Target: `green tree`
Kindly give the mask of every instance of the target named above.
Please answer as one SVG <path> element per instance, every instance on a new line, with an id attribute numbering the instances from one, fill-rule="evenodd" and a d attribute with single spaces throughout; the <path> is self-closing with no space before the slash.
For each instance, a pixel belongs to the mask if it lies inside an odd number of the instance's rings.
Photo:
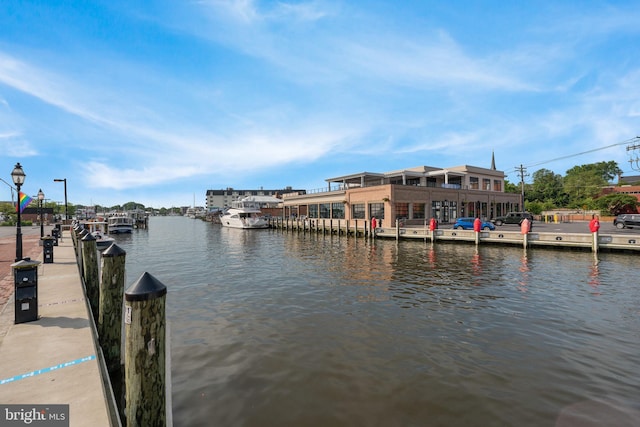
<path id="1" fill-rule="evenodd" d="M 591 164 L 576 166 L 568 170 L 563 181 L 564 185 L 564 190 L 569 198 L 569 206 L 579 208 L 587 204 L 589 199 L 594 199 L 600 194 L 602 187 L 606 186 L 615 176 L 622 172 L 613 160 L 608 162 L 602 162 Z"/>
<path id="2" fill-rule="evenodd" d="M 520 186 L 517 184 L 512 183 L 505 179 L 504 184 L 505 182 L 505 187 L 504 191 L 507 193 L 520 193 L 521 191 Z"/>
<path id="3" fill-rule="evenodd" d="M 604 214 L 617 215 L 621 213 L 632 212 L 637 212 L 638 201 L 635 196 L 617 193 L 613 193 L 598 198 L 594 202 L 595 207 L 600 210 Z"/>
<path id="4" fill-rule="evenodd" d="M 5 203 L 0 203 L 0 212 L 7 214 L 15 213 L 16 208 L 14 207 L 16 206 L 11 203 L 7 202 L 3 202 Z"/>
<path id="5" fill-rule="evenodd" d="M 17 217 L 15 205 L 11 203 L 7 202 L 5 203 L 0 203 L 0 212 L 4 218 L 4 223 L 14 225 L 17 221 Z"/>
<path id="6" fill-rule="evenodd" d="M 567 196 L 564 191 L 563 180 L 562 176 L 547 169 L 541 169 L 533 173 L 533 183 L 526 188 L 525 195 L 526 200 L 531 201 L 542 202 L 556 206 L 562 206 L 566 204 L 567 200 Z"/>
<path id="7" fill-rule="evenodd" d="M 599 172 L 601 176 L 609 182 L 624 172 L 620 169 L 615 161 L 609 161 L 607 162 L 600 162 L 590 165 Z"/>
<path id="8" fill-rule="evenodd" d="M 143 210 L 145 209 L 145 206 L 136 202 L 130 201 L 132 202 L 128 202 L 123 205 L 123 210 L 127 211 L 132 210 L 140 209 Z"/>
<path id="9" fill-rule="evenodd" d="M 537 201 L 533 201 L 529 202 L 530 201 L 525 201 L 525 210 L 530 213 L 538 215 L 541 214 L 544 209 L 542 203 Z"/>

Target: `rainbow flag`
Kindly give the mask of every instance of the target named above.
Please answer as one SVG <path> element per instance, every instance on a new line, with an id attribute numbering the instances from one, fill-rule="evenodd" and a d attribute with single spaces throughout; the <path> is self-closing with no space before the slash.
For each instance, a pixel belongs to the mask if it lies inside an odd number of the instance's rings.
<path id="1" fill-rule="evenodd" d="M 25 208 L 34 200 L 30 197 L 22 192 L 19 192 L 19 205 L 20 213 L 22 213 Z M 16 211 L 17 209 L 19 207 L 16 207 Z"/>

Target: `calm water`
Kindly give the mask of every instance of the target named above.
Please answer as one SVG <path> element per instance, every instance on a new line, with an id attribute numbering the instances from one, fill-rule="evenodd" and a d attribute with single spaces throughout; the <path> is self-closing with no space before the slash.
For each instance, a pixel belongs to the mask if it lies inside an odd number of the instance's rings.
<path id="1" fill-rule="evenodd" d="M 127 251 L 127 286 L 147 270 L 168 287 L 167 311 L 171 332 L 174 425 L 179 426 L 528 426 L 640 425 L 640 286 L 638 282 L 638 254 L 600 254 L 597 264 L 592 253 L 536 249 L 525 254 L 522 248 L 426 243 L 420 241 L 366 240 L 265 230 L 235 230 L 181 217 L 153 217 L 148 231 L 138 230 L 130 236 L 118 236 L 118 245 Z"/>

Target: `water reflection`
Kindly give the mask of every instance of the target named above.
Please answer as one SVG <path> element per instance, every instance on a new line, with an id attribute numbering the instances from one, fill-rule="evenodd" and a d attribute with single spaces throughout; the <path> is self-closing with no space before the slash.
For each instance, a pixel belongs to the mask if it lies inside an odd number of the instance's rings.
<path id="1" fill-rule="evenodd" d="M 475 251 L 471 259 L 472 273 L 475 279 L 474 284 L 476 285 L 480 285 L 482 272 L 481 259 L 477 246 L 476 245 Z"/>
<path id="2" fill-rule="evenodd" d="M 589 280 L 589 284 L 594 290 L 593 295 L 601 295 L 598 289 L 600 285 L 600 280 L 599 261 L 597 253 L 594 256 L 594 261 L 591 267 L 590 271 Z"/>
<path id="3" fill-rule="evenodd" d="M 167 310 L 171 325 L 174 424 L 179 425 L 305 426 L 416 425 L 553 426 L 563 410 L 578 402 L 605 399 L 621 407 L 638 409 L 637 391 L 640 387 L 637 369 L 640 364 L 640 295 L 635 277 L 637 255 L 601 254 L 596 264 L 590 253 L 546 250 L 523 252 L 521 248 L 360 239 L 262 230 L 242 234 L 188 219 L 174 220 L 152 219 L 148 236 L 134 233 L 127 251 L 127 273 L 138 278 L 143 267 L 168 285 Z"/>
<path id="4" fill-rule="evenodd" d="M 521 262 L 519 270 L 521 274 L 520 279 L 518 282 L 518 290 L 524 293 L 528 292 L 527 291 L 527 287 L 529 280 L 529 273 L 530 271 L 528 263 L 528 258 L 527 249 L 523 249 L 523 254 L 521 258 Z"/>
<path id="5" fill-rule="evenodd" d="M 436 266 L 436 256 L 435 245 L 432 241 L 428 248 L 427 254 L 428 264 L 430 268 L 435 268 Z"/>

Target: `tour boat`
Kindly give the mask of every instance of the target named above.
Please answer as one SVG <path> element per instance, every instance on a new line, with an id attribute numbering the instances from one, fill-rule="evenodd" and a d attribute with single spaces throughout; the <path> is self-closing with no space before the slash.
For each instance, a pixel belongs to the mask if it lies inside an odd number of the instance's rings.
<path id="1" fill-rule="evenodd" d="M 125 233 L 132 233 L 134 226 L 134 222 L 133 218 L 126 213 L 117 213 L 108 217 L 108 231 L 110 234 Z"/>

